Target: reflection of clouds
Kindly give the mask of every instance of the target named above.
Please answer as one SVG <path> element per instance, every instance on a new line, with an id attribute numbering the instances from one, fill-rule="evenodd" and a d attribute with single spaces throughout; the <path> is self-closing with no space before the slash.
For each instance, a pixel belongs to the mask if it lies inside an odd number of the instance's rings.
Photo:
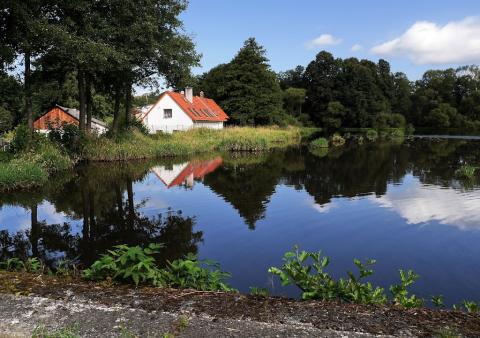
<path id="1" fill-rule="evenodd" d="M 327 213 L 332 209 L 336 207 L 337 206 L 333 203 L 331 202 L 329 203 L 320 205 L 315 203 L 312 203 L 312 208 L 318 212 L 323 214 Z"/>
<path id="2" fill-rule="evenodd" d="M 378 198 L 371 198 L 371 200 L 383 207 L 392 209 L 402 217 L 406 219 L 408 224 L 417 224 L 437 221 L 442 224 L 452 225 L 464 230 L 480 229 L 480 190 L 471 191 L 466 193 L 450 188 L 443 188 L 436 186 L 426 186 L 420 183 L 418 179 L 410 177 L 403 186 L 391 186 L 385 195 Z"/>
<path id="3" fill-rule="evenodd" d="M 31 229 L 31 209 L 17 206 L 6 206 L 1 209 L 0 216 L 0 230 L 7 230 L 11 232 L 15 232 L 27 230 Z M 49 202 L 45 201 L 37 206 L 37 220 L 40 222 L 44 221 L 48 224 L 62 224 L 68 221 L 69 219 L 68 215 L 62 212 L 57 211 L 54 205 Z"/>

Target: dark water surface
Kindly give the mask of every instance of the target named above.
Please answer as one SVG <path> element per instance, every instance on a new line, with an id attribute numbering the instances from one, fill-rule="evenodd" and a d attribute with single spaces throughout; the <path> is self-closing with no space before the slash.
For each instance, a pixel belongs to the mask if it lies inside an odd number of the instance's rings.
<path id="1" fill-rule="evenodd" d="M 99 164 L 81 168 L 75 172 L 56 177 L 40 190 L 2 194 L 0 198 L 0 257 L 35 255 L 52 265 L 59 259 L 75 259 L 84 264 L 89 264 L 112 245 L 124 243 L 132 245 L 153 242 L 163 242 L 167 245 L 159 260 L 175 259 L 189 252 L 198 253 L 201 258 L 217 260 L 225 270 L 234 274 L 229 283 L 243 291 L 248 291 L 249 286 L 270 287 L 275 294 L 298 295 L 293 288 L 281 288 L 266 271 L 271 266 L 280 265 L 282 254 L 296 244 L 307 250 L 322 250 L 332 261 L 329 271 L 336 276 L 342 276 L 345 270 L 354 268 L 352 258 L 377 258 L 373 282 L 385 286 L 398 282 L 398 268 L 412 269 L 422 276 L 413 289 L 424 297 L 443 294 L 449 304 L 465 299 L 480 300 L 480 179 L 462 180 L 455 179 L 455 171 L 465 162 L 480 163 L 480 141 L 413 139 L 400 144 L 384 143 L 359 146 L 351 145 L 331 151 L 323 157 L 313 156 L 304 147 L 253 155 L 214 155 L 201 158 L 121 164 Z"/>

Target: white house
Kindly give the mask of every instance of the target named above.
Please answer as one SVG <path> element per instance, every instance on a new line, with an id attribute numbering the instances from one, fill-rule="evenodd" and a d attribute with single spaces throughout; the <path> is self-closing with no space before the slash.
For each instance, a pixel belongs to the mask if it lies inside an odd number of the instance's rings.
<path id="1" fill-rule="evenodd" d="M 155 104 L 145 113 L 135 114 L 149 129 L 151 133 L 155 133 L 159 131 L 170 133 L 177 131 L 181 131 L 199 127 L 215 129 L 222 129 L 229 117 L 213 100 L 205 97 L 201 91 L 200 96 L 193 96 L 193 88 L 188 88 L 180 93 L 169 91 L 163 93 Z"/>

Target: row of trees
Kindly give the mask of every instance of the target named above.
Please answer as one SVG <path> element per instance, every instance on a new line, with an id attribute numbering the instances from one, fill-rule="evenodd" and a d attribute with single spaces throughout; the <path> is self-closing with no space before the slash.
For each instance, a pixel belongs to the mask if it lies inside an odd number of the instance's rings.
<path id="1" fill-rule="evenodd" d="M 289 110 L 302 121 L 308 121 L 328 128 L 351 127 L 401 127 L 408 123 L 419 127 L 446 128 L 460 128 L 468 130 L 480 130 L 480 69 L 476 66 L 467 66 L 456 69 L 436 70 L 427 71 L 419 81 L 411 82 L 403 72 L 392 73 L 388 62 L 380 59 L 377 63 L 367 60 L 333 58 L 332 54 L 322 50 L 306 68 L 299 66 L 294 69 L 279 74 L 279 80 L 282 87 L 288 91 L 303 89 L 305 93 L 305 102 L 302 110 Z M 285 102 L 292 102 L 287 96 Z"/>
<path id="2" fill-rule="evenodd" d="M 160 78 L 171 86 L 176 86 L 189 79 L 191 66 L 199 64 L 199 57 L 189 36 L 185 34 L 179 16 L 187 7 L 187 0 L 106 0 L 102 1 L 88 0 L 3 0 L 0 5 L 0 94 L 18 89 L 18 82 L 5 72 L 13 69 L 18 74 L 22 73 L 21 90 L 16 92 L 16 96 L 21 98 L 23 110 L 19 115 L 18 102 L 10 95 L 0 103 L 0 129 L 22 119 L 27 121 L 29 128 L 33 131 L 34 108 L 44 108 L 58 102 L 73 102 L 80 110 L 80 130 L 89 131 L 93 112 L 105 108 L 106 102 L 113 102 L 110 109 L 113 115 L 113 132 L 118 131 L 123 117 L 127 126 L 131 120 L 132 90 L 135 85 L 156 84 Z M 125 114 L 120 114 L 123 106 Z"/>
<path id="3" fill-rule="evenodd" d="M 231 122 L 239 125 L 256 124 L 288 124 L 297 123 L 320 126 L 330 129 L 337 129 L 341 127 L 373 127 L 377 128 L 402 127 L 409 123 L 419 127 L 480 129 L 480 70 L 476 65 L 454 69 L 427 71 L 419 81 L 411 82 L 403 72 L 393 73 L 388 62 L 381 59 L 376 63 L 369 60 L 359 60 L 355 58 L 340 59 L 325 51 L 320 52 L 307 67 L 298 66 L 294 69 L 276 74 L 271 70 L 263 48 L 252 38 L 247 40 L 242 48 L 230 62 L 216 67 L 198 77 L 197 87 L 216 100 L 232 117 Z"/>

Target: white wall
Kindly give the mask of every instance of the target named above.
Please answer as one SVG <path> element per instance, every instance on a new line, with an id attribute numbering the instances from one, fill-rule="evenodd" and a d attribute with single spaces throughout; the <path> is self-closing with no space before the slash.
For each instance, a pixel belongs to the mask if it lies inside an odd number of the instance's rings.
<path id="1" fill-rule="evenodd" d="M 195 128 L 202 128 L 219 129 L 223 129 L 224 125 L 224 123 L 222 122 L 214 122 L 200 121 L 196 121 L 194 125 Z"/>
<path id="2" fill-rule="evenodd" d="M 151 110 L 143 121 L 149 129 L 151 133 L 156 133 L 157 131 L 172 132 L 178 130 L 185 130 L 190 129 L 193 125 L 193 121 L 175 102 L 169 95 L 164 95 L 162 99 Z M 164 119 L 164 109 L 172 109 L 172 118 Z"/>

